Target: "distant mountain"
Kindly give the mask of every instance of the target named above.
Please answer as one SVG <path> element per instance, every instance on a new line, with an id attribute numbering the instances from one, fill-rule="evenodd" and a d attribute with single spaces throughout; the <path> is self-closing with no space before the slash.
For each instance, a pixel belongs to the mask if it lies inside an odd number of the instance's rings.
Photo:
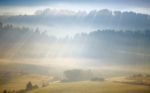
<path id="1" fill-rule="evenodd" d="M 117 11 L 112 11 L 107 9 L 97 10 L 92 10 L 88 12 L 82 11 L 74 12 L 76 11 L 64 10 L 46 9 L 42 10 L 40 10 L 36 11 L 34 15 L 22 15 L 10 16 L 12 15 L 4 16 L 0 16 L 0 21 L 4 23 L 19 25 L 24 25 L 32 27 L 38 27 L 43 29 L 44 30 L 51 30 L 55 29 L 55 32 L 60 33 L 60 31 L 57 31 L 58 29 L 63 30 L 68 28 L 72 29 L 75 27 L 86 29 L 87 27 L 91 30 L 95 29 L 99 29 L 103 30 L 104 29 L 123 30 L 132 30 L 134 31 L 139 30 L 143 30 L 150 29 L 150 15 L 124 11 L 125 12 Z M 69 33 L 69 31 L 64 31 L 64 33 Z M 78 31 L 70 31 L 74 33 Z M 81 30 L 81 32 L 85 32 L 83 31 Z"/>

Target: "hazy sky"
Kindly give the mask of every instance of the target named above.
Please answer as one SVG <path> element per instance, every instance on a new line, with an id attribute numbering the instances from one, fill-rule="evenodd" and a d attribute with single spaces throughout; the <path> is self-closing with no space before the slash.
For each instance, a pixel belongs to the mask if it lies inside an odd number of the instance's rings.
<path id="1" fill-rule="evenodd" d="M 150 0 L 1 0 L 0 3 L 0 14 L 3 15 L 11 15 L 28 14 L 34 14 L 35 11 L 47 8 L 58 9 L 67 9 L 77 11 L 79 10 L 84 11 L 89 11 L 94 9 L 98 9 L 97 10 L 106 8 L 112 10 L 130 11 L 132 11 L 140 13 L 150 14 L 150 8 L 149 3 L 150 5 Z"/>

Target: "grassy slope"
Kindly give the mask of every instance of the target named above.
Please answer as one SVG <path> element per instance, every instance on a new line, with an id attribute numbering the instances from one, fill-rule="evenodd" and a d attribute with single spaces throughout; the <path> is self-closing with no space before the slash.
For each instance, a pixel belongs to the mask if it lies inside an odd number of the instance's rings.
<path id="1" fill-rule="evenodd" d="M 26 85 L 30 80 L 34 86 L 34 84 L 40 85 L 43 83 L 41 82 L 45 82 L 50 79 L 46 76 L 38 75 L 31 74 L 33 75 L 26 74 L 28 75 L 23 75 L 16 78 L 14 78 L 7 83 L 5 84 L 0 85 L 0 93 L 3 93 L 1 92 L 5 89 L 10 90 L 16 90 L 25 89 Z"/>
<path id="2" fill-rule="evenodd" d="M 34 84 L 38 84 L 38 85 L 47 80 L 49 80 L 50 76 L 47 76 L 47 68 L 49 72 L 49 68 L 43 66 L 28 64 L 23 64 L 13 63 L 15 64 L 9 63 L 0 63 L 0 93 L 5 89 L 13 91 L 11 90 L 17 90 L 24 89 L 27 83 L 30 81 Z"/>
<path id="3" fill-rule="evenodd" d="M 131 85 L 118 83 L 114 83 L 109 81 L 101 82 L 95 82 L 85 81 L 87 82 L 83 82 L 69 83 L 58 83 L 52 84 L 47 87 L 43 88 L 41 88 L 34 90 L 33 90 L 28 93 L 150 93 L 150 88 L 147 86 Z"/>

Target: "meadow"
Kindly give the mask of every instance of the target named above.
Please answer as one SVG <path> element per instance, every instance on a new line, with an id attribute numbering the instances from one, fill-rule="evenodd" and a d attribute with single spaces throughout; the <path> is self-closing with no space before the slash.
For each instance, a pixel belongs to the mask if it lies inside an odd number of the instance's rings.
<path id="1" fill-rule="evenodd" d="M 109 81 L 97 82 L 99 81 L 93 82 L 95 81 L 83 81 L 81 82 L 59 83 L 50 84 L 50 85 L 46 87 L 33 90 L 27 93 L 150 93 L 150 89 L 149 86 L 132 85 L 128 84 L 117 83 Z"/>

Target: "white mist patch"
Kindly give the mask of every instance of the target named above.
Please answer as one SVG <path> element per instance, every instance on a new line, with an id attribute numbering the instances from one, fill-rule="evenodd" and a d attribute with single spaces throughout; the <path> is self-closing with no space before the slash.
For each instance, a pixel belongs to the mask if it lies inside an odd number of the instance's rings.
<path id="1" fill-rule="evenodd" d="M 88 33 L 94 30 L 95 29 L 93 29 L 89 27 L 78 27 L 80 26 L 72 27 L 65 27 L 58 26 L 54 27 L 50 27 L 47 31 L 48 34 L 51 35 L 58 37 L 63 37 L 68 36 L 72 37 L 77 34 L 82 33 Z"/>

